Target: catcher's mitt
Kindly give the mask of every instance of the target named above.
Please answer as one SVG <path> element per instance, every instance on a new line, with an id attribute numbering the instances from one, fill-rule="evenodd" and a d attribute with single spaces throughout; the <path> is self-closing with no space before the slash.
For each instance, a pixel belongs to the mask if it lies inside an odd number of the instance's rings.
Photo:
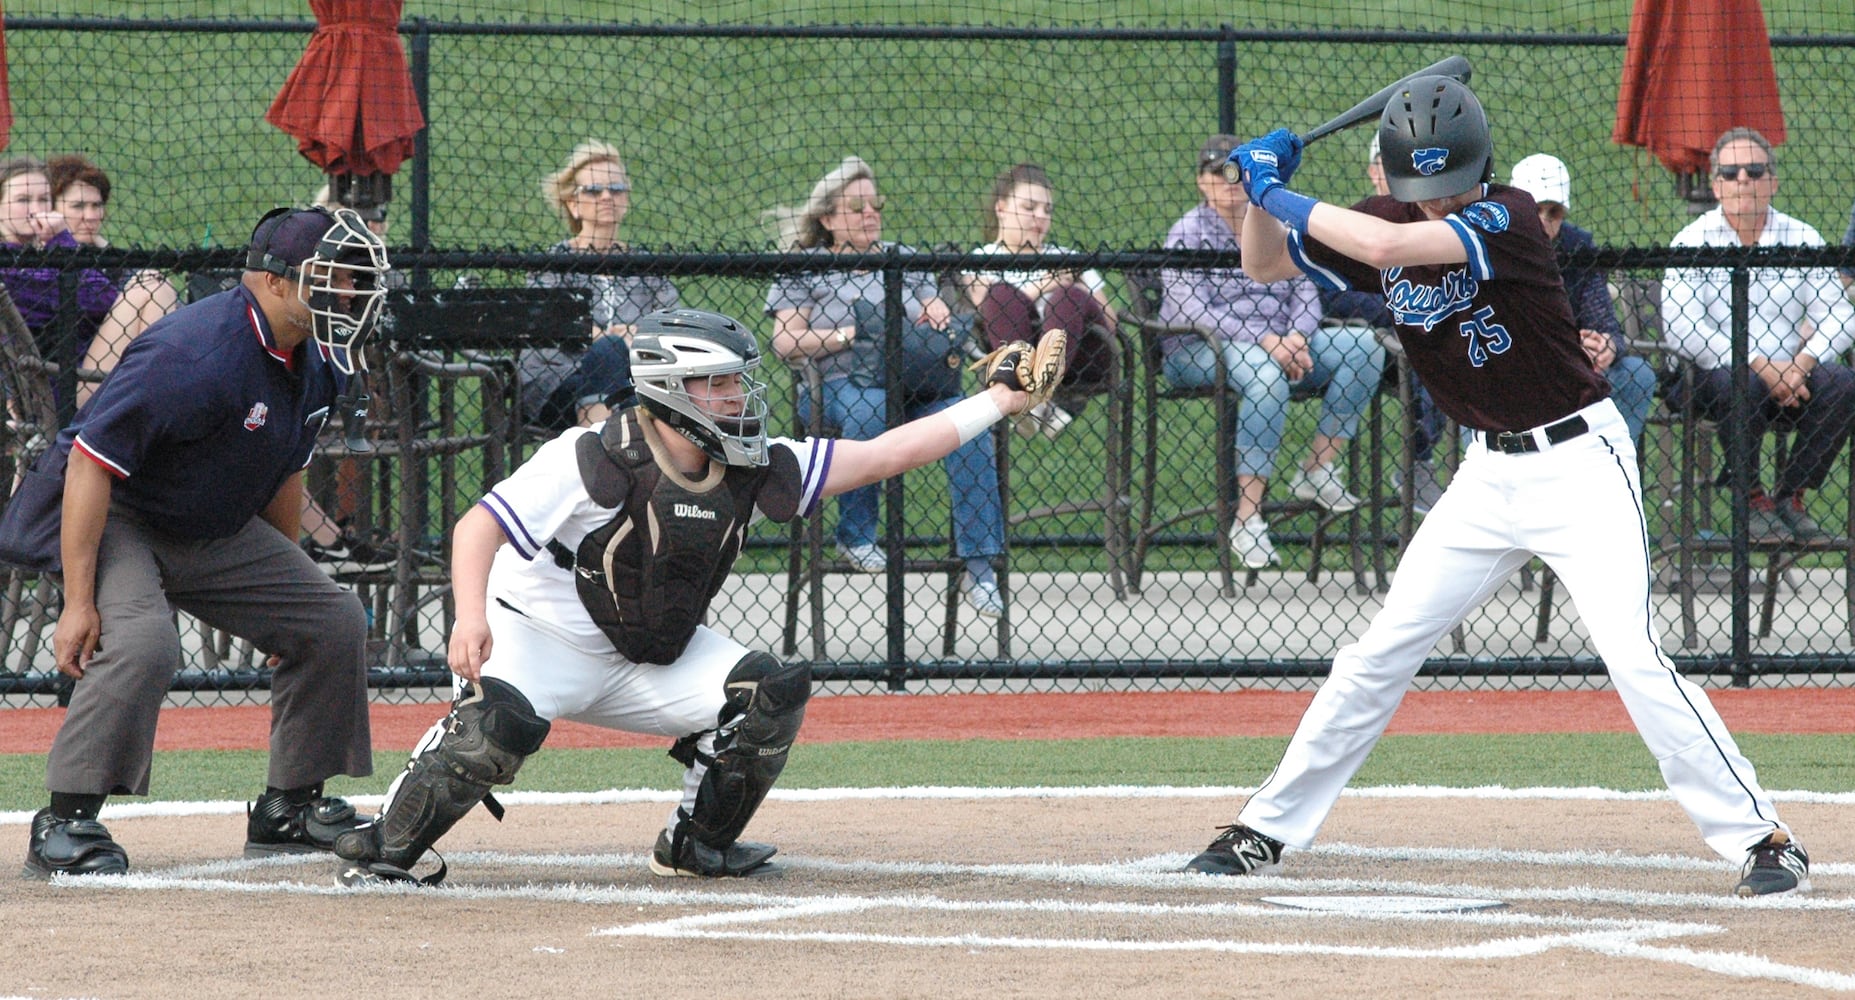
<path id="1" fill-rule="evenodd" d="M 995 349 L 971 365 L 971 369 L 981 373 L 983 384 L 1003 383 L 1009 388 L 1025 392 L 1031 397 L 1027 408 L 1037 406 L 1048 401 L 1062 380 L 1066 363 L 1067 334 L 1060 330 L 1045 332 L 1036 346 L 1020 341 L 1011 342 Z"/>

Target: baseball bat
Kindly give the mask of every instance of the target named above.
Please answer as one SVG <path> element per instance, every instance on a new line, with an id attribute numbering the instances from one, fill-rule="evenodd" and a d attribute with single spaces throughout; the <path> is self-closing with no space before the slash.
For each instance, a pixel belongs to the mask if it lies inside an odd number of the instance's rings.
<path id="1" fill-rule="evenodd" d="M 1411 80 L 1425 76 L 1448 76 L 1462 83 L 1470 82 L 1471 66 L 1465 57 L 1455 54 L 1404 77 L 1367 98 L 1346 111 L 1299 136 L 1305 146 L 1331 134 L 1380 117 L 1389 103 Z"/>
<path id="2" fill-rule="evenodd" d="M 1304 133 L 1299 135 L 1304 147 L 1332 134 L 1378 118 L 1390 102 L 1410 81 L 1419 77 L 1436 75 L 1449 77 L 1466 84 L 1470 79 L 1472 71 L 1469 61 L 1463 56 L 1455 54 L 1410 74 L 1387 86 L 1344 112 Z M 1235 183 L 1240 181 L 1240 169 L 1234 163 L 1225 165 L 1226 177 L 1236 176 Z"/>

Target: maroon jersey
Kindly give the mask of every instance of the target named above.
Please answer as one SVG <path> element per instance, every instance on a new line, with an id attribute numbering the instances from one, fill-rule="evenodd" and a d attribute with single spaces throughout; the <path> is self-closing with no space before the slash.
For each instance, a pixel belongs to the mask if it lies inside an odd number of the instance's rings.
<path id="1" fill-rule="evenodd" d="M 1294 231 L 1289 232 L 1288 251 L 1305 274 L 1322 288 L 1376 290 L 1384 296 L 1407 357 L 1441 411 L 1464 426 L 1485 431 L 1518 431 L 1548 424 L 1609 396 L 1608 382 L 1594 371 L 1585 352 L 1554 255 L 1530 194 L 1504 185 L 1485 185 L 1483 198 L 1445 217 L 1467 250 L 1467 263 L 1374 269 Z M 1424 221 L 1421 208 L 1382 195 L 1361 201 L 1354 210 L 1396 223 Z"/>

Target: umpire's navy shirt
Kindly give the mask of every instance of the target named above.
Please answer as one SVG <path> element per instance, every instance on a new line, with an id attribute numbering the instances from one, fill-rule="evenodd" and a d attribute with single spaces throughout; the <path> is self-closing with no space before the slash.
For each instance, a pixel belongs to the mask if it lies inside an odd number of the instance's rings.
<path id="1" fill-rule="evenodd" d="M 116 478 L 111 499 L 135 512 L 155 531 L 187 539 L 229 538 L 268 506 L 284 482 L 306 465 L 343 381 L 312 339 L 287 355 L 277 347 L 271 328 L 252 295 L 242 286 L 207 298 L 164 317 L 131 342 L 120 361 L 58 442 L 98 462 Z"/>

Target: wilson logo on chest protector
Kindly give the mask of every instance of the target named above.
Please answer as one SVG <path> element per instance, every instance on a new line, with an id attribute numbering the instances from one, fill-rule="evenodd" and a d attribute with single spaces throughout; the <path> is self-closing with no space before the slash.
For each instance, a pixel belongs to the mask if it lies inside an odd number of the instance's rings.
<path id="1" fill-rule="evenodd" d="M 672 508 L 674 515 L 678 517 L 699 519 L 712 521 L 717 519 L 717 511 L 690 504 L 682 503 L 675 503 Z"/>

